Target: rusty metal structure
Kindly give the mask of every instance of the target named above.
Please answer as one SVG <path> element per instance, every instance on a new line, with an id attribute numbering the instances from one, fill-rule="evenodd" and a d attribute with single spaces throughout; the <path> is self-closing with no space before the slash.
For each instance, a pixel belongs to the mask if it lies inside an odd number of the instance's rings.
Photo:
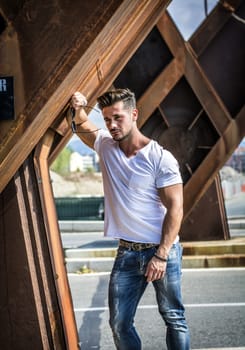
<path id="1" fill-rule="evenodd" d="M 74 315 L 49 172 L 49 167 L 72 135 L 65 118 L 72 93 L 77 90 L 83 91 L 92 106 L 95 102 L 96 96 L 112 86 L 119 87 L 128 87 L 135 91 L 140 114 L 139 125 L 142 131 L 173 152 L 179 161 L 184 181 L 185 216 L 182 229 L 182 240 L 228 239 L 229 235 L 218 171 L 229 158 L 245 134 L 244 80 L 245 72 L 245 25 L 236 18 L 245 18 L 245 2 L 241 0 L 221 0 L 189 40 L 185 41 L 166 9 L 171 0 L 143 0 L 37 1 L 14 1 L 0 0 L 0 76 L 14 76 L 15 120 L 5 120 L 0 109 L 0 279 L 1 283 L 0 302 L 0 347 L 6 350 L 35 349 L 78 349 L 78 339 Z"/>

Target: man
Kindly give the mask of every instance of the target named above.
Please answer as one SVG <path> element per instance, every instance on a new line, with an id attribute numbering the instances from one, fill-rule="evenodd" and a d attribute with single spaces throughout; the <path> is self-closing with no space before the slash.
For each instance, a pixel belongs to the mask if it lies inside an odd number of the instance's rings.
<path id="1" fill-rule="evenodd" d="M 152 282 L 155 289 L 159 311 L 167 327 L 166 343 L 169 350 L 186 350 L 190 348 L 188 327 L 185 320 L 184 309 L 181 299 L 181 265 L 182 249 L 179 243 L 179 238 L 178 234 L 183 216 L 183 200 L 182 181 L 176 159 L 156 142 L 143 135 L 137 127 L 138 110 L 136 108 L 135 95 L 128 89 L 116 89 L 105 93 L 97 99 L 98 105 L 102 112 L 106 126 L 108 130 L 99 130 L 88 118 L 83 108 L 87 102 L 85 97 L 77 91 L 72 97 L 72 105 L 76 112 L 74 120 L 78 136 L 99 154 L 103 179 L 105 206 L 105 235 L 119 239 L 119 245 L 117 254 L 110 277 L 109 290 L 110 325 L 112 330 L 116 348 L 120 350 L 141 350 L 141 342 L 134 326 L 134 318 L 138 304 L 149 282 Z"/>

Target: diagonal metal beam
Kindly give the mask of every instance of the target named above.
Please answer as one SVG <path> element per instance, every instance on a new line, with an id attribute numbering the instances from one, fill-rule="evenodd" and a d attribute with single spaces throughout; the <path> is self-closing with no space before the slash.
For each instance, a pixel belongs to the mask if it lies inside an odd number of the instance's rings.
<path id="1" fill-rule="evenodd" d="M 184 74 L 189 83 L 202 105 L 206 112 L 209 116 L 219 134 L 222 134 L 223 131 L 228 125 L 231 120 L 230 114 L 224 105 L 210 82 L 204 72 L 199 63 L 195 52 L 189 42 L 184 42 L 184 41 L 170 16 L 165 12 L 159 22 L 158 27 L 165 41 L 174 55 L 181 58 L 184 66 L 185 64 Z M 201 44 L 205 47 L 205 41 Z"/>
<path id="2" fill-rule="evenodd" d="M 235 119 L 231 121 L 217 142 L 212 148 L 208 155 L 203 161 L 200 165 L 187 183 L 184 188 L 184 215 L 185 219 L 209 187 L 213 181 L 216 175 L 221 168 L 230 157 L 236 148 L 243 138 L 245 134 L 245 105 Z"/>
<path id="3" fill-rule="evenodd" d="M 182 76 L 184 75 L 218 133 L 220 137 L 217 143 L 211 150 L 195 172 L 185 186 L 185 219 L 212 183 L 217 173 L 229 158 L 245 134 L 245 126 L 240 125 L 244 122 L 244 107 L 235 120 L 232 119 L 226 107 L 222 101 L 200 65 L 197 56 L 189 42 L 184 41 L 170 16 L 165 12 L 157 24 L 157 26 L 164 40 L 175 57 L 165 70 L 159 75 L 137 103 L 140 110 L 139 128 L 143 125 Z M 224 14 L 225 20 L 221 22 L 223 26 L 227 20 L 227 14 Z M 198 48 L 201 50 L 201 43 Z"/>
<path id="4" fill-rule="evenodd" d="M 227 127 L 231 121 L 231 117 L 227 109 L 207 77 L 196 58 L 194 53 L 190 45 L 186 42 L 186 49 L 185 53 L 186 59 L 185 76 L 190 85 L 195 93 L 216 129 L 220 136 Z"/>
<path id="5" fill-rule="evenodd" d="M 154 81 L 142 96 L 137 102 L 137 106 L 139 110 L 139 118 L 137 124 L 140 129 L 154 111 L 171 90 L 184 74 L 184 66 L 183 61 L 175 57 L 169 64 L 162 72 Z"/>
<path id="6" fill-rule="evenodd" d="M 192 47 L 198 57 L 206 50 L 208 46 L 211 42 L 224 26 L 230 18 L 230 12 L 222 4 L 222 2 L 219 2 L 212 12 L 209 15 L 206 19 L 199 27 L 189 40 Z M 241 1 L 239 0 L 233 1 L 226 1 L 227 4 L 231 6 L 231 8 L 236 9 L 239 5 Z"/>

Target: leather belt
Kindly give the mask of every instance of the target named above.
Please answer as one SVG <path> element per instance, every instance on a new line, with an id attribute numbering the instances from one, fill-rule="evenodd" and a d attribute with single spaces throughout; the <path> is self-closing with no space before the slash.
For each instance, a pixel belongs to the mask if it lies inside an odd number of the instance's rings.
<path id="1" fill-rule="evenodd" d="M 120 239 L 119 242 L 119 246 L 121 246 L 130 249 L 130 250 L 139 251 L 147 249 L 154 247 L 158 247 L 159 246 L 158 244 L 150 243 L 140 243 L 127 241 Z"/>

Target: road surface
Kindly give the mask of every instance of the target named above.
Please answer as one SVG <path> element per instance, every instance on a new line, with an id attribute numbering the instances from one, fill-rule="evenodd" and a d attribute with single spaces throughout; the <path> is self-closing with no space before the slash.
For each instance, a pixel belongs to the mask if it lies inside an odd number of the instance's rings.
<path id="1" fill-rule="evenodd" d="M 203 269 L 183 270 L 183 297 L 186 308 L 186 315 L 191 333 L 191 349 L 205 349 L 218 348 L 227 349 L 234 348 L 238 350 L 245 349 L 245 268 L 232 269 Z M 107 290 L 109 276 L 108 272 L 100 274 L 82 275 L 68 274 L 73 298 L 74 307 L 81 347 L 82 350 L 94 349 L 109 350 L 115 349 L 108 323 Z M 165 339 L 165 327 L 157 311 L 155 300 L 154 289 L 150 283 L 137 311 L 135 323 L 142 340 L 144 350 L 166 350 Z"/>

